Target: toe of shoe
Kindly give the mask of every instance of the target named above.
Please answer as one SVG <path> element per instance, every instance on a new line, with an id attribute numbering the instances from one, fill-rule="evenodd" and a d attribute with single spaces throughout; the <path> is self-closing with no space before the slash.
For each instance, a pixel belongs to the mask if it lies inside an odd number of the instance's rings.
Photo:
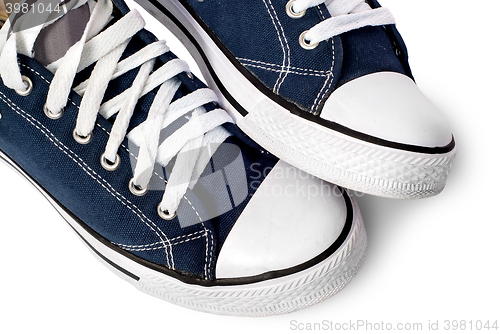
<path id="1" fill-rule="evenodd" d="M 339 124 L 364 135 L 394 143 L 430 148 L 438 148 L 445 147 L 452 142 L 453 137 L 446 120 L 441 113 L 433 104 L 418 88 L 412 79 L 401 74 L 390 72 L 381 72 L 360 77 L 345 84 L 333 92 L 325 103 L 321 116 L 322 118 Z"/>
<path id="2" fill-rule="evenodd" d="M 332 246 L 339 238 L 345 226 L 349 207 L 347 200 L 340 188 L 312 176 L 280 161 L 272 170 L 259 187 L 230 232 L 221 249 L 216 266 L 216 278 L 234 278 L 255 276 L 269 272 L 293 268 L 316 258 L 320 255 L 332 250 Z"/>

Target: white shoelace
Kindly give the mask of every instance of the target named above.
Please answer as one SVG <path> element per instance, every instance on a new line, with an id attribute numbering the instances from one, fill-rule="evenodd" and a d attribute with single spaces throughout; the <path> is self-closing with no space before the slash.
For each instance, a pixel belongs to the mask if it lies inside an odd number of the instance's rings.
<path id="1" fill-rule="evenodd" d="M 190 73 L 186 63 L 178 59 L 171 60 L 152 73 L 155 59 L 169 51 L 164 41 L 155 42 L 123 60 L 118 61 L 132 37 L 145 27 L 145 22 L 137 11 L 131 11 L 103 32 L 111 17 L 113 8 L 112 0 L 98 0 L 97 4 L 89 3 L 92 13 L 81 40 L 71 47 L 65 56 L 47 67 L 55 74 L 49 88 L 45 109 L 56 117 L 62 113 L 68 101 L 75 75 L 92 64 L 96 64 L 89 79 L 78 86 L 74 91 L 83 96 L 79 109 L 75 131 L 76 136 L 83 141 L 91 136 L 94 129 L 98 113 L 107 118 L 117 114 L 104 154 L 105 161 L 110 165 L 119 163 L 118 150 L 126 136 L 140 148 L 131 184 L 140 191 L 147 188 L 153 173 L 155 162 L 165 167 L 177 154 L 177 159 L 169 179 L 158 211 L 165 219 L 172 218 L 188 188 L 192 188 L 209 162 L 215 150 L 203 149 L 220 145 L 230 134 L 219 125 L 233 121 L 223 109 L 216 109 L 207 113 L 202 106 L 211 102 L 218 102 L 215 93 L 208 89 L 199 89 L 173 102 L 173 98 L 181 83 L 175 76 L 183 72 Z M 9 35 L 9 22 L 0 30 L 0 74 L 6 86 L 21 92 L 26 90 L 26 84 L 23 80 L 17 60 L 18 53 L 30 56 L 37 36 L 43 27 L 39 26 L 31 29 L 17 29 Z M 102 105 L 101 104 L 109 81 L 139 66 L 139 71 L 131 87 Z M 146 120 L 127 134 L 128 126 L 139 98 L 156 88 L 160 87 L 151 106 Z M 181 117 L 188 117 L 188 121 L 160 144 L 160 132 Z M 30 15 L 26 14 L 16 21 L 16 26 L 30 21 Z M 190 151 L 198 154 L 180 154 Z"/>
<path id="2" fill-rule="evenodd" d="M 332 17 L 325 20 L 311 28 L 305 35 L 305 39 L 309 45 L 316 45 L 316 44 L 349 31 L 368 26 L 379 26 L 383 25 L 394 24 L 395 20 L 389 10 L 384 7 L 373 9 L 363 0 L 295 0 L 293 4 L 292 8 L 295 13 L 300 13 L 308 9 L 324 3 L 327 7 Z"/>

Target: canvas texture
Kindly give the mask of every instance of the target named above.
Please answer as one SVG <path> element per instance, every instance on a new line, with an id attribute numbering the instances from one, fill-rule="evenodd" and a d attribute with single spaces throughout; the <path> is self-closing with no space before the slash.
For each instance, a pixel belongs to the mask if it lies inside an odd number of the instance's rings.
<path id="1" fill-rule="evenodd" d="M 175 219 L 169 221 L 161 219 L 157 213 L 157 206 L 161 201 L 172 166 L 156 166 L 149 192 L 143 197 L 134 196 L 128 189 L 128 184 L 133 175 L 137 149 L 133 144 L 125 140 L 119 151 L 121 162 L 119 169 L 114 172 L 107 171 L 100 165 L 100 157 L 104 151 L 114 119 L 104 119 L 99 114 L 91 142 L 86 145 L 77 144 L 72 135 L 81 99 L 75 92 L 71 94 L 61 119 L 53 120 L 45 116 L 43 109 L 53 75 L 38 60 L 19 55 L 20 71 L 33 82 L 33 92 L 27 97 L 20 96 L 13 90 L 6 88 L 0 81 L 0 149 L 75 217 L 106 240 L 140 258 L 171 269 L 184 275 L 205 279 L 214 279 L 217 256 L 229 232 L 264 178 L 264 174 L 252 171 L 273 168 L 278 159 L 262 149 L 231 123 L 224 126 L 233 134 L 219 147 L 196 186 L 187 192 L 182 200 Z M 130 86 L 137 71 L 131 71 L 109 83 L 103 103 Z M 144 121 L 155 95 L 155 90 L 139 100 L 129 129 Z M 182 83 L 175 99 L 205 86 L 199 79 L 191 79 L 184 73 L 178 76 Z M 144 29 L 130 43 L 123 58 L 157 39 Z M 170 51 L 157 60 L 156 67 L 176 57 Z M 75 84 L 86 79 L 92 70 L 88 69 L 76 77 Z M 123 2 L 117 2 L 119 10 L 125 13 L 128 9 Z M 210 111 L 218 106 L 211 103 L 204 107 Z"/>
<path id="2" fill-rule="evenodd" d="M 376 72 L 387 71 L 400 73 L 411 77 L 406 49 L 403 41 L 394 25 L 383 27 L 367 27 L 349 32 L 320 43 L 315 49 L 307 50 L 299 45 L 299 36 L 305 31 L 331 16 L 324 3 L 308 10 L 304 16 L 298 19 L 289 17 L 286 12 L 287 0 L 240 0 L 237 5 L 229 0 L 204 1 L 190 0 L 179 0 L 186 6 L 190 6 L 202 21 L 215 35 L 238 61 L 270 90 L 286 100 L 294 103 L 301 109 L 314 114 L 319 114 L 326 100 L 335 89 L 356 78 Z M 377 1 L 368 1 L 373 8 L 380 6 Z"/>

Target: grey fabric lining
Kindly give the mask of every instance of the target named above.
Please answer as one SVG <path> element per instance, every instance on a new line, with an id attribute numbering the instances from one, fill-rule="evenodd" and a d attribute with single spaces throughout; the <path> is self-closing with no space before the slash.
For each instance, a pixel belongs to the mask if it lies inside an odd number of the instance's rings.
<path id="1" fill-rule="evenodd" d="M 90 9 L 87 3 L 79 8 L 71 10 L 58 20 L 52 24 L 42 29 L 34 45 L 34 58 L 45 66 L 46 66 L 56 61 L 64 56 L 69 48 L 81 39 L 87 23 L 90 17 Z"/>

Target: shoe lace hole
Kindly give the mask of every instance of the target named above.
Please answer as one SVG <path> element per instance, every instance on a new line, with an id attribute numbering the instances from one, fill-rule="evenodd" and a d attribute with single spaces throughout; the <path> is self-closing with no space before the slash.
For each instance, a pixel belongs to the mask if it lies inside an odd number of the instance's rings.
<path id="1" fill-rule="evenodd" d="M 296 18 L 300 18 L 304 16 L 306 12 L 306 10 L 299 12 L 295 12 L 293 8 L 294 4 L 295 4 L 295 0 L 290 0 L 286 5 L 286 12 L 289 17 L 296 19 Z"/>
<path id="2" fill-rule="evenodd" d="M 25 84 L 26 88 L 24 91 L 16 90 L 15 90 L 18 95 L 22 96 L 26 96 L 30 95 L 33 90 L 33 84 L 30 78 L 26 76 L 22 75 L 22 79 L 24 84 Z"/>
<path id="3" fill-rule="evenodd" d="M 144 196 L 148 191 L 148 187 L 144 188 L 144 189 L 134 184 L 133 179 L 133 177 L 129 182 L 129 189 L 132 194 L 138 197 Z"/>
<path id="4" fill-rule="evenodd" d="M 161 203 L 160 203 L 157 208 L 158 215 L 163 219 L 166 220 L 173 220 L 177 215 L 176 211 L 175 213 L 174 211 L 172 214 L 167 211 L 163 211 L 161 208 Z"/>
<path id="5" fill-rule="evenodd" d="M 43 108 L 44 112 L 47 117 L 51 119 L 56 120 L 62 117 L 63 113 L 63 110 L 61 110 L 58 112 L 57 113 L 53 112 L 49 109 L 48 108 L 46 104 L 45 104 Z"/>
<path id="6" fill-rule="evenodd" d="M 307 50 L 311 50 L 317 47 L 318 45 L 318 43 L 311 43 L 310 41 L 306 40 L 306 35 L 308 31 L 306 30 L 300 35 L 299 39 L 299 43 L 301 46 L 303 48 Z"/>
<path id="7" fill-rule="evenodd" d="M 73 137 L 76 142 L 82 145 L 84 145 L 88 144 L 91 140 L 93 136 L 92 132 L 90 133 L 86 136 L 82 136 L 77 133 L 76 128 L 73 131 Z"/>
<path id="8" fill-rule="evenodd" d="M 114 162 L 113 162 L 109 160 L 105 157 L 105 154 L 102 154 L 100 160 L 101 165 L 105 170 L 110 171 L 115 171 L 119 168 L 121 161 L 120 156 L 117 154 L 116 153 L 115 160 Z"/>

